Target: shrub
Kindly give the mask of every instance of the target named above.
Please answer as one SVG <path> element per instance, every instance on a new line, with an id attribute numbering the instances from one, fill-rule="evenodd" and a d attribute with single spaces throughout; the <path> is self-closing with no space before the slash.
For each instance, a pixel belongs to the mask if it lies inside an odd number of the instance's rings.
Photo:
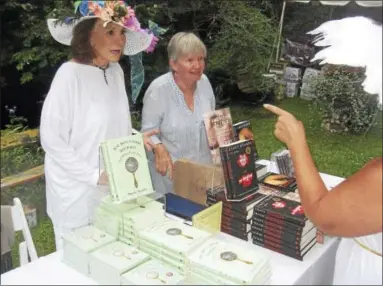
<path id="1" fill-rule="evenodd" d="M 312 83 L 312 87 L 316 96 L 316 102 L 320 108 L 323 118 L 322 126 L 332 132 L 348 132 L 357 134 L 366 131 L 372 124 L 378 111 L 378 100 L 376 95 L 371 95 L 365 92 L 361 84 L 365 77 L 363 68 L 353 68 L 342 66 L 335 66 L 329 65 L 324 68 L 324 72 Z"/>

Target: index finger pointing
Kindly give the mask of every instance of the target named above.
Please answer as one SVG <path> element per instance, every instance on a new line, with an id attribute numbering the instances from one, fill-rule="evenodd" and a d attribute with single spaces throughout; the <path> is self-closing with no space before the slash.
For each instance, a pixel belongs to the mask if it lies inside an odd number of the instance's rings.
<path id="1" fill-rule="evenodd" d="M 284 110 L 273 105 L 268 104 L 264 104 L 263 107 L 273 113 L 279 116 L 288 115 L 290 115 L 290 113 Z"/>

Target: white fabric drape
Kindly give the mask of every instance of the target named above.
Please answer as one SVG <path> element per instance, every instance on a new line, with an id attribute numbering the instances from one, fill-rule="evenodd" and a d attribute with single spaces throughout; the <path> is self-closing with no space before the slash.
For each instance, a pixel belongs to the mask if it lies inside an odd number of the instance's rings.
<path id="1" fill-rule="evenodd" d="M 383 1 L 319 1 L 322 5 L 340 6 L 344 6 L 350 3 L 351 2 L 356 2 L 356 4 L 357 4 L 364 7 L 382 7 L 382 3 Z M 290 0 L 287 2 L 293 2 L 308 3 L 316 1 L 318 1 L 319 0 Z"/>

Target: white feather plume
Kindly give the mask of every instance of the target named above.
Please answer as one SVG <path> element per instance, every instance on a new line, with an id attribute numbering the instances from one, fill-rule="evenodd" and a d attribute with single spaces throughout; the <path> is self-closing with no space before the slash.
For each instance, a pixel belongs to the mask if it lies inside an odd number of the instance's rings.
<path id="1" fill-rule="evenodd" d="M 326 64 L 345 65 L 357 67 L 366 67 L 365 73 L 366 77 L 362 85 L 365 91 L 371 94 L 378 94 L 380 104 L 382 104 L 382 26 L 376 24 L 370 19 L 363 17 L 351 17 L 346 19 L 327 21 L 307 34 L 317 35 L 313 42 L 315 46 L 326 47 L 315 55 L 311 62 L 321 60 L 320 64 Z"/>

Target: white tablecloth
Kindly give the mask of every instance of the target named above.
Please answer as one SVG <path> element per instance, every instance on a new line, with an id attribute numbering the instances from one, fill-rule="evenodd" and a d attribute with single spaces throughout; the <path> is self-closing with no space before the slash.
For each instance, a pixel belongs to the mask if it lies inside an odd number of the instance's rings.
<path id="1" fill-rule="evenodd" d="M 271 285 L 331 285 L 334 271 L 335 254 L 340 240 L 335 238 L 331 239 L 323 245 L 317 244 L 307 255 L 303 261 L 296 260 L 278 253 L 276 253 L 223 233 L 219 233 L 216 237 L 250 248 L 260 249 L 269 254 L 273 271 Z M 62 250 L 43 257 L 41 257 L 37 260 L 1 275 L 1 285 L 98 285 L 94 280 L 80 273 L 62 262 Z"/>
<path id="2" fill-rule="evenodd" d="M 339 243 L 339 238 L 330 238 L 324 245 L 318 244 L 305 256 L 304 261 L 300 261 L 266 249 L 262 248 L 251 243 L 236 238 L 224 233 L 220 233 L 215 236 L 249 248 L 254 248 L 260 250 L 269 254 L 273 271 L 271 285 L 331 285 L 333 277 L 335 261 L 335 256 Z M 1 275 L 1 285 L 98 285 L 95 281 L 61 262 L 62 252 L 56 252 L 44 257 L 41 257 L 35 261 Z M 324 174 L 321 175 L 327 187 L 331 188 L 340 183 L 344 179 Z M 267 164 L 268 160 L 263 162 Z"/>

